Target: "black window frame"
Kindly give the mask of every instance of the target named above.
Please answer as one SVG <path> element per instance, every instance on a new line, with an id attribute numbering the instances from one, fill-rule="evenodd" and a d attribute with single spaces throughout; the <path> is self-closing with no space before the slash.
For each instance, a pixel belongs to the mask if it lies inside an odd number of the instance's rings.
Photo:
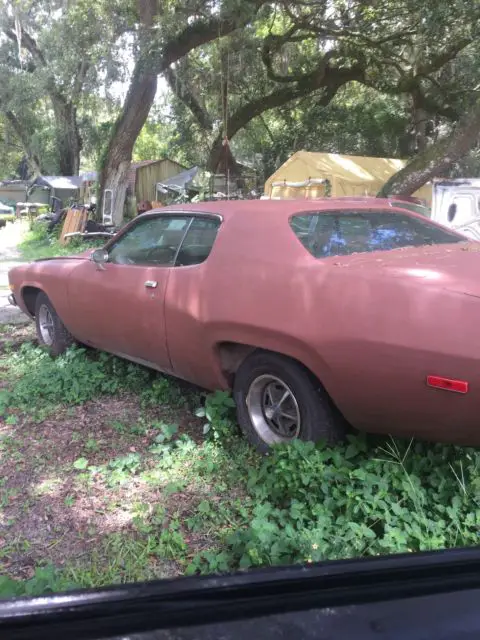
<path id="1" fill-rule="evenodd" d="M 192 224 L 194 219 L 213 219 L 219 222 L 216 237 L 209 254 L 206 259 L 198 264 L 199 265 L 204 263 L 208 260 L 217 238 L 220 229 L 223 222 L 223 217 L 219 214 L 200 211 L 195 211 L 180 210 L 176 211 L 166 211 L 150 212 L 142 214 L 126 225 L 122 231 L 107 242 L 103 247 L 105 252 L 110 253 L 111 249 L 131 231 L 147 220 L 161 218 L 190 218 L 185 228 L 174 257 L 172 264 L 158 265 L 160 264 L 138 264 L 124 265 L 127 266 L 145 268 L 145 267 L 156 268 L 183 268 L 196 266 L 198 265 L 177 265 L 177 259 L 185 239 Z M 108 262 L 106 264 L 117 264 Z"/>

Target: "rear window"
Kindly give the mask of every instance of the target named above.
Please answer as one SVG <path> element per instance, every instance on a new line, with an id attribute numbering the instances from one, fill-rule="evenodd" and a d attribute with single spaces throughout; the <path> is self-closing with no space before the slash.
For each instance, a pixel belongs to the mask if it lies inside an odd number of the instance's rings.
<path id="1" fill-rule="evenodd" d="M 427 218 L 431 218 L 431 211 L 429 208 L 419 204 L 402 201 L 392 201 L 392 206 L 407 210 L 421 215 Z"/>
<path id="2" fill-rule="evenodd" d="M 404 247 L 454 243 L 466 241 L 457 235 L 425 221 L 397 213 L 377 211 L 378 212 L 347 212 L 313 213 L 295 216 L 290 221 L 291 228 L 307 250 L 315 257 L 320 258 L 358 253 L 390 250 Z"/>

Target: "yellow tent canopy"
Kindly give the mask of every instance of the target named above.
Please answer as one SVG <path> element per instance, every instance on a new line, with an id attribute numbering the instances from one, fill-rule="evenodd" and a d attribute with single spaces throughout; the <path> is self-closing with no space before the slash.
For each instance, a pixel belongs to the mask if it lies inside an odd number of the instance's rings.
<path id="1" fill-rule="evenodd" d="M 311 152 L 301 150 L 292 155 L 265 183 L 265 197 L 277 199 L 312 198 L 325 197 L 328 180 L 329 184 L 329 193 L 331 197 L 352 196 L 375 196 L 390 177 L 406 165 L 406 160 Z M 430 203 L 432 195 L 431 185 L 427 184 L 413 195 Z"/>

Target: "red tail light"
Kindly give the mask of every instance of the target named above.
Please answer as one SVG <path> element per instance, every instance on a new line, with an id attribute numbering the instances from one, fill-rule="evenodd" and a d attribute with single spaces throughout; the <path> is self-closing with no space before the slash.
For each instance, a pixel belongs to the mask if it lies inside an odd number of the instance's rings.
<path id="1" fill-rule="evenodd" d="M 464 394 L 468 393 L 469 387 L 469 383 L 466 381 L 451 379 L 446 378 L 437 376 L 427 376 L 427 385 L 431 387 L 441 389 L 458 393 Z"/>

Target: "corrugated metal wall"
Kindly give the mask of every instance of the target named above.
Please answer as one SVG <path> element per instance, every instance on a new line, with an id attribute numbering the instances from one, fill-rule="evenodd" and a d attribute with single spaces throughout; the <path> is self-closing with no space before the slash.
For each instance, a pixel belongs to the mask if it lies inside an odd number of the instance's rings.
<path id="1" fill-rule="evenodd" d="M 29 202 L 33 202 L 40 203 L 49 204 L 50 200 L 50 196 L 51 190 L 39 187 L 34 187 L 30 193 L 28 199 Z"/>
<path id="2" fill-rule="evenodd" d="M 155 163 L 138 168 L 136 177 L 135 192 L 137 203 L 145 200 L 152 201 L 156 200 L 156 183 L 176 175 L 186 168 L 176 162 L 169 159 L 164 159 Z"/>
<path id="3" fill-rule="evenodd" d="M 6 185 L 0 187 L 0 200 L 4 199 L 15 202 L 25 202 L 26 198 L 26 186 L 16 185 Z"/>

